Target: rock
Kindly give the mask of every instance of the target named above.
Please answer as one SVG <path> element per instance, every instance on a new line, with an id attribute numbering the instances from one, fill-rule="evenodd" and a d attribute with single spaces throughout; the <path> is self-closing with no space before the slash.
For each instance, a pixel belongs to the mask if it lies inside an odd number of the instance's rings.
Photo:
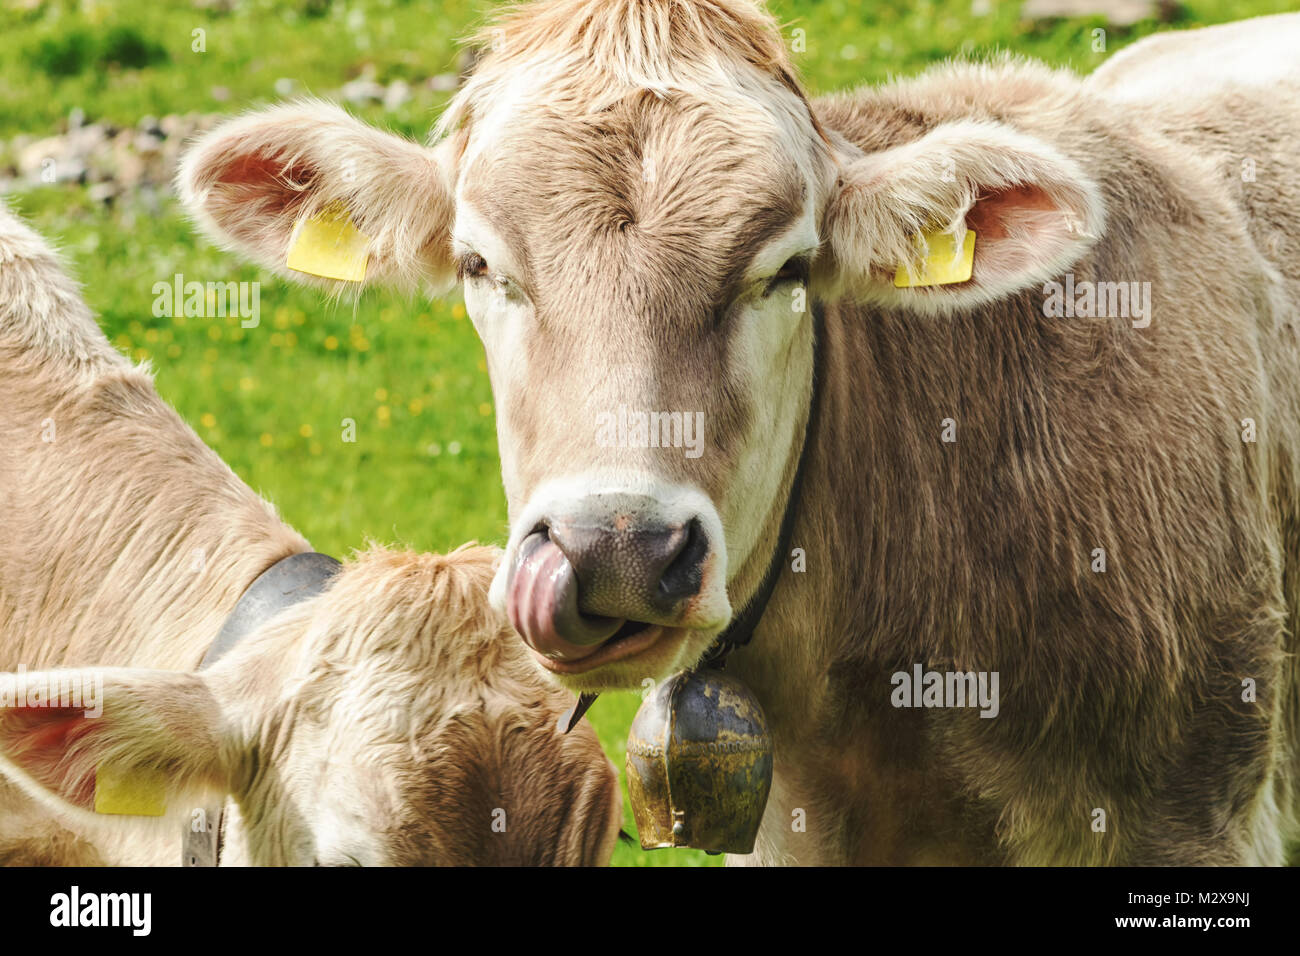
<path id="1" fill-rule="evenodd" d="M 1111 26 L 1127 27 L 1143 20 L 1168 20 L 1177 7 L 1173 0 L 1026 0 L 1021 11 L 1021 18 L 1032 20 L 1042 20 L 1064 18 L 1084 18 L 1100 16 Z"/>
<path id="2" fill-rule="evenodd" d="M 386 91 L 385 86 L 373 80 L 363 77 L 351 81 L 344 85 L 340 92 L 343 98 L 350 103 L 357 104 L 383 101 Z"/>
<path id="3" fill-rule="evenodd" d="M 405 81 L 398 79 L 389 84 L 383 96 L 383 104 L 385 109 L 391 112 L 396 110 L 412 99 L 411 87 Z"/>
<path id="4" fill-rule="evenodd" d="M 156 154 L 161 152 L 162 140 L 160 137 L 155 137 L 146 133 L 135 133 L 132 138 L 132 146 L 135 152 L 142 155 L 149 155 Z"/>
<path id="5" fill-rule="evenodd" d="M 39 174 L 47 160 L 53 160 L 56 164 L 65 154 L 64 139 L 56 136 L 35 141 L 20 151 L 17 160 L 19 172 L 25 175 Z"/>
<path id="6" fill-rule="evenodd" d="M 111 182 L 105 182 L 97 183 L 89 187 L 87 194 L 92 201 L 100 203 L 109 203 L 119 194 L 119 189 L 118 184 Z"/>
<path id="7" fill-rule="evenodd" d="M 122 152 L 114 156 L 111 171 L 111 180 L 124 189 L 134 189 L 147 179 L 163 171 L 152 169 L 145 159 L 131 152 Z"/>
<path id="8" fill-rule="evenodd" d="M 222 112 L 146 115 L 123 129 L 104 121 L 89 123 L 84 110 L 75 107 L 59 125 L 66 131 L 58 135 L 40 137 L 25 133 L 0 144 L 0 191 L 67 182 L 87 184 L 90 198 L 106 204 L 130 195 L 135 206 L 159 209 L 160 195 L 169 192 L 182 149 L 198 134 L 211 129 L 228 117 Z M 460 82 L 455 73 L 442 73 L 415 84 L 398 78 L 385 85 L 377 81 L 374 64 L 363 64 L 359 75 L 334 95 L 352 104 L 380 103 L 389 111 L 397 110 L 425 91 L 452 92 Z M 275 84 L 277 95 L 288 96 L 300 87 L 294 80 L 282 77 Z M 215 87 L 210 91 L 215 99 L 223 102 L 232 96 L 228 87 Z"/>
<path id="9" fill-rule="evenodd" d="M 84 160 L 91 156 L 99 149 L 110 141 L 117 132 L 111 127 L 99 124 L 91 124 L 69 132 L 64 138 L 64 150 L 65 154 Z"/>

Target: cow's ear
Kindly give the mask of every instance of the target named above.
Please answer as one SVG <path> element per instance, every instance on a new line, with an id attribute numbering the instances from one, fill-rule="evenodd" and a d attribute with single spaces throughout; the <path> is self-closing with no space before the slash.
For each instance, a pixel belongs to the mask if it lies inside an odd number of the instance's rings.
<path id="1" fill-rule="evenodd" d="M 142 669 L 76 669 L 0 675 L 0 756 L 6 773 L 37 796 L 48 795 L 79 810 L 118 814 L 161 815 L 170 799 L 187 792 L 228 789 L 236 750 L 223 743 L 221 710 L 206 680 L 199 675 Z"/>
<path id="2" fill-rule="evenodd" d="M 363 246 L 364 279 L 412 288 L 422 285 L 445 286 L 455 278 L 449 243 L 453 212 L 451 174 L 441 155 L 454 146 L 450 139 L 442 149 L 426 147 L 362 123 L 337 106 L 316 100 L 273 107 L 229 121 L 203 136 L 184 155 L 176 180 L 182 201 L 203 230 L 220 243 L 283 275 L 342 291 L 348 286 L 340 281 L 289 268 L 287 260 L 296 225 L 317 216 L 350 223 L 346 235 Z M 339 238 L 326 233 L 327 242 Z"/>
<path id="3" fill-rule="evenodd" d="M 1052 279 L 1077 261 L 1104 230 L 1105 212 L 1100 191 L 1076 163 L 1046 143 L 994 122 L 960 121 L 941 125 L 916 141 L 884 151 L 847 159 L 826 211 L 825 229 L 829 250 L 829 278 L 834 295 L 936 312 L 992 301 Z M 963 256 L 966 241 L 974 246 L 969 278 Z"/>

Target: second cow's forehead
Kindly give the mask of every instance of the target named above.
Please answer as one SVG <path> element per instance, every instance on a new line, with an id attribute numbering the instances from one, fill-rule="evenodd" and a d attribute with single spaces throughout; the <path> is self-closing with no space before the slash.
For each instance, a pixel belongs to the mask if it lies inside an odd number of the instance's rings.
<path id="1" fill-rule="evenodd" d="M 508 246 L 511 259 L 533 284 L 580 280 L 585 263 L 600 262 L 603 274 L 614 280 L 620 272 L 646 280 L 653 273 L 690 280 L 720 295 L 742 277 L 755 252 L 789 229 L 805 209 L 810 191 L 805 167 L 775 123 L 752 111 L 729 116 L 722 107 L 699 100 L 663 101 L 645 96 L 592 116 L 575 117 L 541 112 L 525 120 L 471 160 L 462 177 L 461 204 L 471 208 L 465 219 L 491 230 L 494 241 Z"/>

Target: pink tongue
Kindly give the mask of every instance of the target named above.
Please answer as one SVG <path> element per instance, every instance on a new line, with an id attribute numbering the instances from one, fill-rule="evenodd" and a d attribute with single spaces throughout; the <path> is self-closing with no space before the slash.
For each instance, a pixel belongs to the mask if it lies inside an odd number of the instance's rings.
<path id="1" fill-rule="evenodd" d="M 528 645 L 546 656 L 563 661 L 575 661 L 590 656 L 621 626 L 622 622 L 603 618 L 588 618 L 577 613 L 577 584 L 572 566 L 563 553 L 542 531 L 531 535 L 520 544 L 517 561 L 508 583 L 507 611 L 511 623 Z M 561 626 L 582 642 L 571 640 L 560 633 Z"/>

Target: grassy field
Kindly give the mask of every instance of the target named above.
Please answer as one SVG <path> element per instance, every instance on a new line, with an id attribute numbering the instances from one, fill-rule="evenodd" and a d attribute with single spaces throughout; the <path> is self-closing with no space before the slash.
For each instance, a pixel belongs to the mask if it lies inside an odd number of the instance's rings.
<path id="1" fill-rule="evenodd" d="M 172 198 L 95 203 L 84 186 L 61 184 L 16 190 L 8 201 L 65 250 L 110 340 L 138 360 L 152 362 L 160 392 L 236 470 L 321 550 L 342 556 L 370 539 L 439 551 L 472 539 L 501 542 L 506 531 L 491 400 L 482 351 L 460 301 L 410 301 L 382 291 L 369 292 L 357 306 L 329 305 L 318 295 L 238 262 L 197 238 Z M 143 116 L 192 112 L 234 112 L 277 99 L 276 87 L 326 94 L 358 76 L 416 81 L 454 69 L 458 39 L 466 35 L 491 4 L 466 0 L 352 0 L 234 0 L 0 1 L 0 139 L 57 133 L 74 107 L 96 120 L 134 126 Z M 915 72 L 936 60 L 1008 49 L 1085 71 L 1157 25 L 1107 31 L 1105 52 L 1094 52 L 1095 20 L 1060 21 L 1045 27 L 1020 22 L 1019 3 L 994 0 L 780 0 L 771 4 L 791 39 L 804 30 L 796 62 L 813 93 Z M 178 273 L 205 281 L 261 280 L 261 325 L 244 330 L 237 319 L 154 319 L 152 286 Z M 1298 8 L 1300 0 L 1192 0 L 1170 27 L 1185 27 Z M 426 89 L 392 112 L 376 104 L 357 111 L 375 123 L 422 137 L 447 95 Z M 622 768 L 625 732 L 639 701 L 630 695 L 604 695 L 589 714 L 611 758 Z M 719 861 L 691 851 L 644 852 L 623 844 L 614 862 L 629 865 L 708 865 Z M 356 421 L 356 442 L 341 441 L 341 421 Z M 192 52 L 196 30 L 203 30 L 205 52 Z"/>

